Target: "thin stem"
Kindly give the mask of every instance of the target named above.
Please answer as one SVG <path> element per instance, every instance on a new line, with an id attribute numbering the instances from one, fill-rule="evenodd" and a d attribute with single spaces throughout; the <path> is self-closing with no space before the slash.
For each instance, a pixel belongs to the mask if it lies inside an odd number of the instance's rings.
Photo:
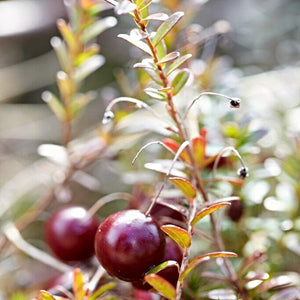
<path id="1" fill-rule="evenodd" d="M 12 243 L 19 249 L 28 255 L 37 260 L 45 264 L 62 272 L 68 272 L 74 270 L 69 266 L 61 262 L 48 254 L 26 242 L 22 237 L 19 231 L 13 223 L 10 222 L 1 227 L 4 233 L 8 240 Z"/>

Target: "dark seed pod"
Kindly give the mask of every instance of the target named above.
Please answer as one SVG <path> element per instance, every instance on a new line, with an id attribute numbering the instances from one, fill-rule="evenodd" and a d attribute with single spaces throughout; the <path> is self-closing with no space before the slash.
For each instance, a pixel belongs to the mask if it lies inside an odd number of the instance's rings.
<path id="1" fill-rule="evenodd" d="M 248 169 L 245 167 L 240 168 L 237 172 L 237 174 L 238 174 L 240 178 L 245 179 L 248 175 Z"/>
<path id="2" fill-rule="evenodd" d="M 230 102 L 230 106 L 233 108 L 239 108 L 240 106 L 241 100 L 238 98 L 232 98 Z"/>

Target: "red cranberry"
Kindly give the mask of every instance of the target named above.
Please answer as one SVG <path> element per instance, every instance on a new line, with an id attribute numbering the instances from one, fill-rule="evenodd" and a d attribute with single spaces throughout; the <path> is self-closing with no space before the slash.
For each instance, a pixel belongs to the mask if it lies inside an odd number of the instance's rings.
<path id="1" fill-rule="evenodd" d="M 170 260 L 174 260 L 178 262 L 180 266 L 182 261 L 183 256 L 182 251 L 178 244 L 169 238 L 166 238 L 166 249 L 164 259 L 164 261 Z M 173 266 L 160 271 L 157 274 L 170 282 L 174 287 L 176 286 L 179 275 L 179 273 L 177 267 Z M 144 280 L 139 280 L 141 281 L 133 282 L 133 286 L 138 289 L 143 290 L 148 290 L 152 287 L 147 283 L 144 283 Z"/>
<path id="2" fill-rule="evenodd" d="M 230 219 L 235 222 L 238 222 L 241 218 L 244 212 L 244 205 L 241 201 L 237 200 L 236 201 L 232 201 L 230 206 L 229 207 L 227 211 L 227 214 Z"/>
<path id="3" fill-rule="evenodd" d="M 96 255 L 104 268 L 113 276 L 125 281 L 137 281 L 142 279 L 148 270 L 162 262 L 165 251 L 165 240 L 164 235 L 155 221 L 151 217 L 144 214 L 137 210 L 125 210 L 116 213 L 108 217 L 98 228 L 95 238 L 95 247 Z"/>
<path id="4" fill-rule="evenodd" d="M 94 255 L 94 239 L 99 223 L 96 217 L 87 218 L 87 209 L 80 206 L 67 206 L 57 211 L 48 221 L 46 225 L 46 241 L 53 252 L 58 258 L 64 261 L 80 261 L 85 260 Z"/>

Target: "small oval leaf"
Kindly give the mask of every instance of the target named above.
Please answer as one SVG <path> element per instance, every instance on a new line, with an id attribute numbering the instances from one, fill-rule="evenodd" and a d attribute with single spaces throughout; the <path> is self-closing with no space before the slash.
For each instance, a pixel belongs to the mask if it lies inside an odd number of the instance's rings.
<path id="1" fill-rule="evenodd" d="M 225 206 L 227 206 L 231 204 L 230 202 L 222 202 L 224 203 L 220 203 L 214 204 L 208 207 L 201 210 L 194 218 L 191 223 L 192 227 L 193 226 L 199 221 L 206 216 L 219 209 Z"/>
<path id="2" fill-rule="evenodd" d="M 182 248 L 186 248 L 190 247 L 191 244 L 191 240 L 190 236 L 186 230 L 178 226 L 174 225 L 162 225 L 161 228 L 162 232 L 163 231 L 172 239 Z"/>
<path id="3" fill-rule="evenodd" d="M 85 288 L 84 286 L 85 284 L 82 272 L 81 271 L 79 268 L 76 268 L 73 273 L 73 292 L 76 300 L 83 300 L 85 296 Z"/>
<path id="4" fill-rule="evenodd" d="M 192 54 L 187 54 L 179 58 L 170 65 L 167 70 L 167 75 L 169 75 L 174 71 L 179 68 L 182 64 L 190 58 L 192 57 Z"/>
<path id="5" fill-rule="evenodd" d="M 166 100 L 167 98 L 166 94 L 163 92 L 158 91 L 157 89 L 151 88 L 147 88 L 144 90 L 146 94 L 155 99 L 162 101 Z"/>
<path id="6" fill-rule="evenodd" d="M 149 47 L 145 42 L 141 41 L 132 40 L 132 39 L 129 35 L 125 34 L 119 34 L 118 37 L 123 39 L 144 52 L 149 55 L 152 55 L 152 53 Z"/>
<path id="7" fill-rule="evenodd" d="M 158 64 L 161 64 L 170 62 L 176 60 L 180 55 L 180 53 L 176 51 L 174 52 L 172 52 L 168 54 L 159 61 L 158 60 Z"/>
<path id="8" fill-rule="evenodd" d="M 232 252 L 222 251 L 218 251 L 220 252 L 213 252 L 202 255 L 195 258 L 190 261 L 187 267 L 184 272 L 180 275 L 179 280 L 181 282 L 183 282 L 184 278 L 197 266 L 203 262 L 209 260 L 210 258 L 225 257 L 237 257 L 237 254 L 236 254 Z"/>
<path id="9" fill-rule="evenodd" d="M 189 199 L 194 199 L 196 196 L 197 192 L 195 187 L 187 180 L 182 178 L 175 177 L 171 178 L 168 179 L 188 198 Z"/>
<path id="10" fill-rule="evenodd" d="M 44 290 L 40 290 L 39 293 L 39 294 L 36 298 L 36 300 L 55 300 L 55 298 L 48 292 Z"/>
<path id="11" fill-rule="evenodd" d="M 163 143 L 172 150 L 176 153 L 178 150 L 180 146 L 180 144 L 173 140 L 168 138 L 167 138 L 163 140 Z M 188 153 L 188 152 L 185 148 L 181 153 L 179 157 L 184 161 L 188 163 L 189 165 L 191 162 Z"/>
<path id="12" fill-rule="evenodd" d="M 182 17 L 183 17 L 184 13 L 179 11 L 180 12 L 176 12 L 170 16 L 167 20 L 160 25 L 152 41 L 153 45 L 156 46 L 169 32 L 177 23 Z"/>
<path id="13" fill-rule="evenodd" d="M 203 162 L 205 158 L 206 144 L 205 138 L 201 136 L 199 136 L 192 139 L 192 150 L 194 157 L 195 161 L 199 166 L 202 165 Z"/>
<path id="14" fill-rule="evenodd" d="M 178 270 L 178 272 L 180 267 L 177 261 L 171 260 L 167 260 L 169 261 L 166 261 L 153 268 L 145 274 L 147 275 L 151 274 L 155 274 L 167 268 L 172 266 L 176 266 Z"/>
<path id="15" fill-rule="evenodd" d="M 179 93 L 186 83 L 188 79 L 190 74 L 189 70 L 185 69 L 184 69 L 179 72 L 178 73 L 175 77 L 172 83 L 173 91 L 173 95 L 175 95 Z"/>
<path id="16" fill-rule="evenodd" d="M 162 295 L 166 298 L 172 300 L 176 298 L 176 291 L 172 284 L 170 283 L 165 279 L 158 275 L 154 274 L 149 274 L 151 275 L 146 275 L 145 278 L 146 282 L 148 283 L 156 290 Z"/>
<path id="17" fill-rule="evenodd" d="M 155 13 L 148 16 L 148 17 L 143 20 L 150 20 L 165 21 L 168 19 L 168 15 L 164 13 Z"/>

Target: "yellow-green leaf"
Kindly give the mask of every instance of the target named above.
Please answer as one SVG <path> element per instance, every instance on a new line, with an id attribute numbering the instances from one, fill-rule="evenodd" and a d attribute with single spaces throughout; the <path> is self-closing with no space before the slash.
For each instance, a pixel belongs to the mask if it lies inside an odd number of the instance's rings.
<path id="1" fill-rule="evenodd" d="M 78 268 L 76 268 L 73 273 L 73 292 L 76 300 L 83 300 L 85 295 L 85 288 L 84 286 L 85 284 L 83 275 L 80 269 Z"/>
<path id="2" fill-rule="evenodd" d="M 184 13 L 179 11 L 180 12 L 176 12 L 170 16 L 167 20 L 160 25 L 152 41 L 153 45 L 156 46 L 169 32 L 177 23 L 182 17 L 183 17 Z"/>
<path id="3" fill-rule="evenodd" d="M 192 183 L 185 179 L 177 177 L 173 177 L 168 179 L 189 199 L 194 199 L 196 196 L 196 189 L 192 184 Z"/>
<path id="4" fill-rule="evenodd" d="M 170 62 L 176 60 L 180 55 L 180 53 L 176 51 L 174 52 L 172 52 L 163 57 L 161 60 L 159 60 L 158 64 L 162 64 Z"/>
<path id="5" fill-rule="evenodd" d="M 169 260 L 167 261 L 166 261 L 162 263 L 157 266 L 156 266 L 149 271 L 148 271 L 146 275 L 155 274 L 159 272 L 160 272 L 160 271 L 172 266 L 176 266 L 178 269 L 179 272 L 179 267 L 180 269 L 178 262 L 173 260 Z"/>
<path id="6" fill-rule="evenodd" d="M 192 150 L 194 157 L 195 161 L 198 165 L 202 165 L 203 162 L 205 158 L 206 144 L 205 138 L 201 136 L 199 136 L 192 139 Z"/>
<path id="7" fill-rule="evenodd" d="M 192 57 L 192 54 L 187 54 L 179 58 L 170 65 L 167 69 L 167 75 L 169 75 L 174 71 L 177 69 L 185 62 L 190 58 Z"/>
<path id="8" fill-rule="evenodd" d="M 197 266 L 203 262 L 209 260 L 210 258 L 225 257 L 237 257 L 237 254 L 236 254 L 232 252 L 223 251 L 219 251 L 217 252 L 213 252 L 202 255 L 195 258 L 190 261 L 187 267 L 184 272 L 180 275 L 179 280 L 181 282 L 183 282 L 184 278 Z"/>
<path id="9" fill-rule="evenodd" d="M 52 93 L 49 91 L 45 91 L 42 95 L 42 99 L 47 103 L 50 108 L 59 120 L 64 121 L 66 118 L 66 112 L 64 107 L 60 100 Z"/>
<path id="10" fill-rule="evenodd" d="M 48 292 L 44 290 L 40 290 L 39 293 L 39 294 L 36 298 L 36 300 L 55 300 L 55 298 Z"/>
<path id="11" fill-rule="evenodd" d="M 187 231 L 184 229 L 178 226 L 174 225 L 164 225 L 160 227 L 162 228 L 161 229 L 182 248 L 188 248 L 191 244 L 191 238 Z"/>
<path id="12" fill-rule="evenodd" d="M 167 299 L 172 300 L 176 298 L 176 291 L 172 284 L 170 283 L 165 279 L 158 275 L 155 274 L 145 275 L 145 280 L 156 290 Z"/>
<path id="13" fill-rule="evenodd" d="M 173 95 L 175 95 L 179 93 L 186 83 L 189 77 L 190 73 L 188 69 L 184 69 L 180 71 L 179 71 L 175 77 L 172 83 L 173 93 Z"/>
<path id="14" fill-rule="evenodd" d="M 206 216 L 219 209 L 225 206 L 227 206 L 231 204 L 230 202 L 222 202 L 220 203 L 214 204 L 208 207 L 201 210 L 194 218 L 191 223 L 192 227 L 193 226 L 199 221 Z"/>
<path id="15" fill-rule="evenodd" d="M 106 292 L 110 290 L 116 286 L 116 283 L 115 282 L 111 282 L 103 285 L 92 294 L 88 299 L 89 300 L 95 300 L 100 296 L 104 294 Z"/>

